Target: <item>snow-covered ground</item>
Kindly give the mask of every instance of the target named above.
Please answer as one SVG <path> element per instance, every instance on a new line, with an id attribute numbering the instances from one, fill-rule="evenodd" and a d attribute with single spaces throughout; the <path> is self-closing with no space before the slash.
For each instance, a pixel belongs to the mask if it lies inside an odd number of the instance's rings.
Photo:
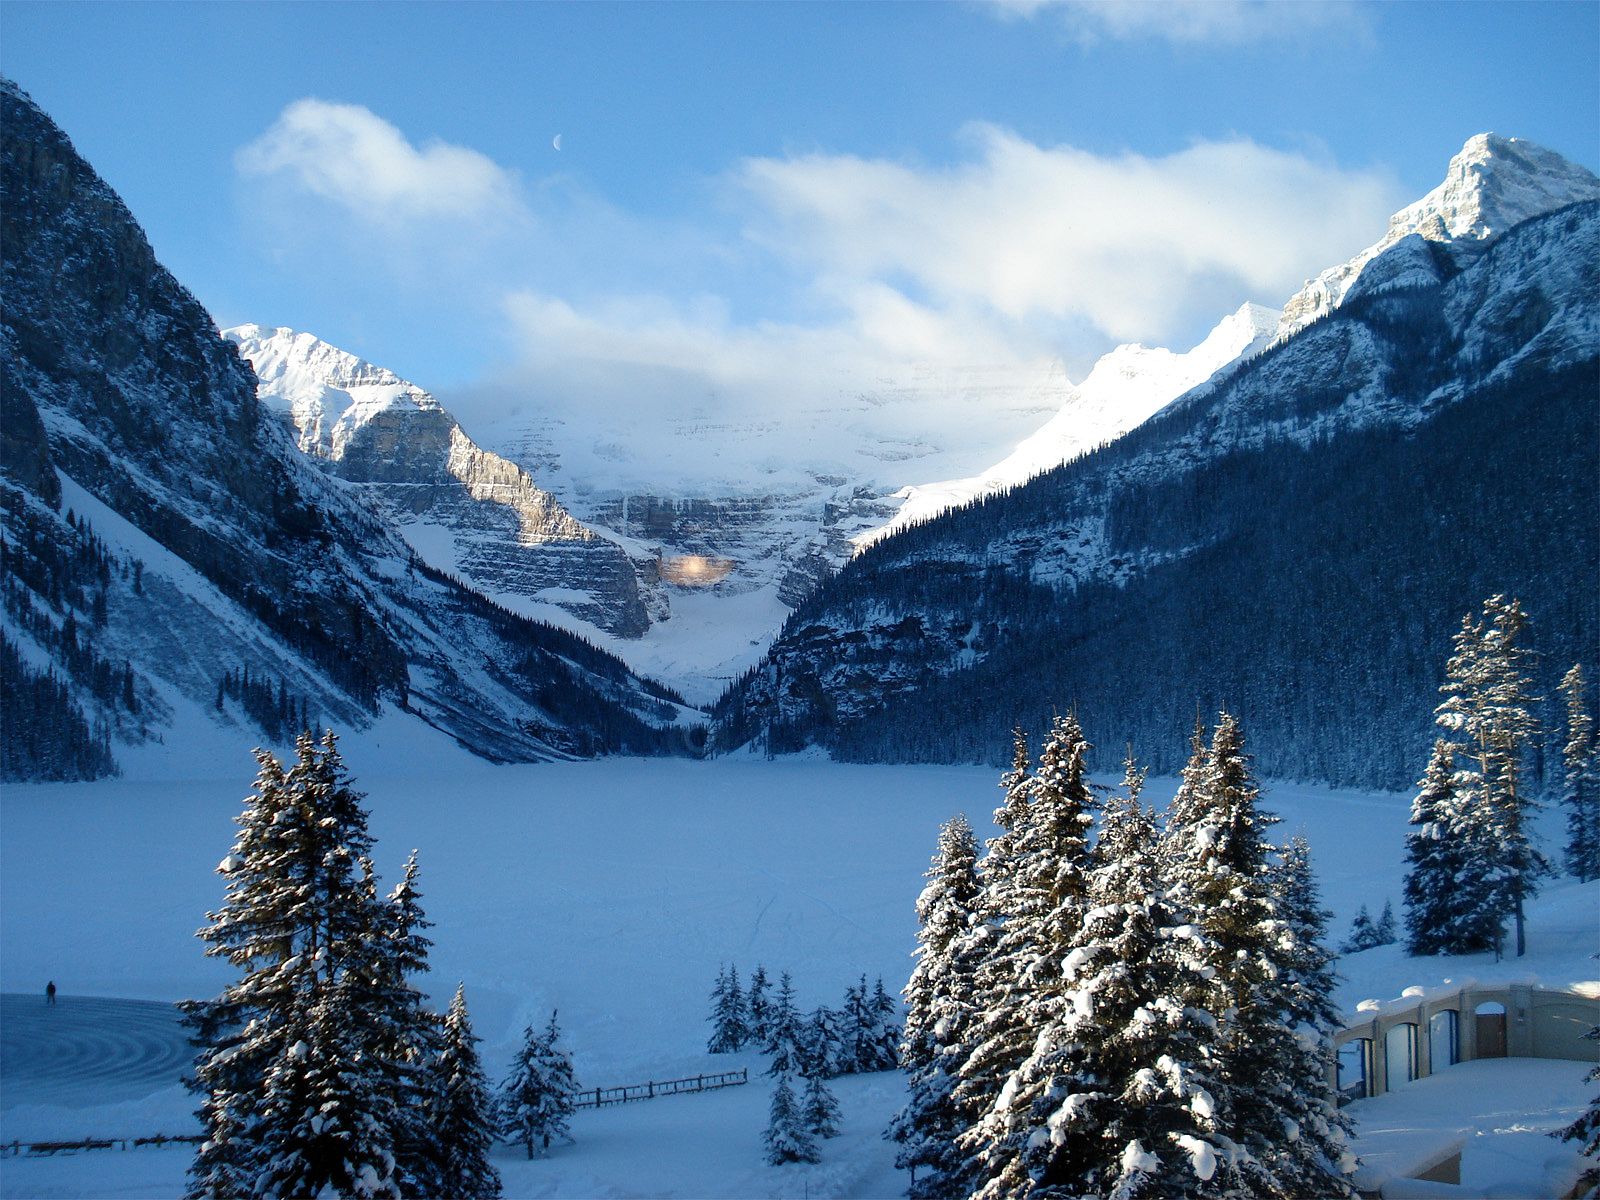
<path id="1" fill-rule="evenodd" d="M 1354 1103 L 1348 1111 L 1358 1121 L 1356 1148 L 1368 1170 L 1358 1181 L 1365 1187 L 1381 1183 L 1389 1168 L 1420 1161 L 1431 1152 L 1457 1143 L 1461 1146 L 1460 1189 L 1447 1195 L 1508 1197 L 1558 1196 L 1568 1194 L 1580 1171 L 1577 1146 L 1549 1138 L 1549 1131 L 1569 1126 L 1589 1102 L 1594 1086 L 1583 1081 L 1589 1064 L 1559 1060 L 1527 1059 L 1490 1059 L 1462 1063 L 1383 1095 Z M 1426 1186 L 1402 1185 L 1393 1191 L 1430 1194 Z"/>
<path id="2" fill-rule="evenodd" d="M 840 1080 L 847 1127 L 816 1168 L 766 1168 L 759 1159 L 768 1093 L 758 1059 L 705 1054 L 707 994 L 721 963 L 793 971 L 801 1004 L 835 1003 L 860 973 L 902 984 L 915 934 L 914 902 L 941 822 L 961 810 L 981 826 L 1000 799 L 995 772 L 980 768 L 844 766 L 817 759 L 637 760 L 493 768 L 439 743 L 414 754 L 381 727 L 348 743 L 348 758 L 370 800 L 380 869 L 393 878 L 411 847 L 420 849 L 424 903 L 435 924 L 431 991 L 440 1005 L 462 979 L 491 1072 L 503 1072 L 522 1026 L 558 1007 L 582 1084 L 613 1085 L 754 1065 L 751 1086 L 578 1114 L 575 1145 L 530 1165 L 503 1151 L 509 1195 L 888 1196 L 903 1190 L 880 1130 L 900 1100 L 898 1075 Z M 88 785 L 8 786 L 0 798 L 0 990 L 37 997 L 53 978 L 68 1002 L 85 995 L 166 1001 L 213 993 L 227 976 L 192 935 L 222 894 L 213 868 L 226 851 L 253 766 L 245 755 L 196 765 L 200 780 L 121 779 Z M 1266 804 L 1285 817 L 1278 834 L 1305 833 L 1341 938 L 1358 906 L 1399 900 L 1406 798 L 1299 786 L 1268 786 Z M 1532 906 L 1530 958 L 1496 965 L 1490 958 L 1407 961 L 1392 947 L 1350 957 L 1345 1005 L 1452 978 L 1537 977 L 1556 984 L 1600 977 L 1592 959 L 1600 888 L 1557 885 Z M 0 1083 L 0 1140 L 177 1132 L 192 1102 L 174 1085 L 136 1101 L 95 1084 L 45 1087 L 8 1071 Z M 0 1162 L 0 1196 L 176 1196 L 189 1154 L 171 1148 Z M 1174 782 L 1154 781 L 1148 795 L 1162 801 Z"/>

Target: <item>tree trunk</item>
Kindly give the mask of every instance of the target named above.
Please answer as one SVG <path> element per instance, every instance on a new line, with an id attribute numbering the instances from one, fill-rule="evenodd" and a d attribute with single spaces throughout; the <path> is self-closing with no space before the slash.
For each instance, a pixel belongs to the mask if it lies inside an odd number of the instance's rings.
<path id="1" fill-rule="evenodd" d="M 1516 956 L 1519 958 L 1524 956 L 1526 947 L 1525 936 L 1523 889 L 1519 880 L 1515 895 L 1515 906 Z"/>

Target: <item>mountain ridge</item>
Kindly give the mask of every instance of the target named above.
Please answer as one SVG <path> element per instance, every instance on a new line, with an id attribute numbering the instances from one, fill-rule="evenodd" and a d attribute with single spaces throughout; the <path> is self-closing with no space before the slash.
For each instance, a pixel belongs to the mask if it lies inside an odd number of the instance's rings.
<path id="1" fill-rule="evenodd" d="M 286 426 L 261 407 L 253 373 L 191 294 L 158 261 L 132 214 L 53 122 L 11 80 L 0 80 L 0 240 L 6 301 L 0 321 L 0 383 L 7 436 L 0 443 L 0 621 L 9 669 L 0 692 L 8 728 L 31 727 L 26 755 L 8 738 L 0 774 L 51 776 L 50 753 L 74 760 L 86 737 L 102 750 L 96 772 L 110 767 L 116 747 L 153 752 L 174 729 L 197 735 L 196 725 L 277 739 L 311 716 L 358 729 L 394 712 L 441 729 L 483 757 L 504 760 L 548 759 L 620 748 L 680 750 L 688 717 L 666 690 L 635 678 L 620 662 L 569 634 L 514 616 L 423 564 L 368 506 L 299 451 Z"/>
<path id="2" fill-rule="evenodd" d="M 1053 704 L 1081 702 L 1089 720 L 1133 735 L 1161 770 L 1199 702 L 1231 705 L 1256 726 L 1263 769 L 1273 776 L 1402 787 L 1416 769 L 1452 624 L 1493 591 L 1520 591 L 1544 630 L 1549 661 L 1591 659 L 1600 631 L 1594 603 L 1570 594 L 1573 581 L 1599 577 L 1592 514 L 1600 508 L 1595 376 L 1600 314 L 1600 202 L 1582 201 L 1518 224 L 1460 266 L 1448 259 L 1430 283 L 1358 294 L 1217 381 L 1194 389 L 1119 440 L 1004 495 L 989 497 L 875 544 L 793 615 L 764 661 L 717 705 L 717 746 L 759 742 L 780 751 L 818 742 L 843 757 L 867 760 L 1000 761 L 1011 722 L 1037 727 Z M 1356 734 L 1319 690 L 1319 676 L 1392 724 L 1366 743 L 1328 744 Z M 1350 611 L 1345 592 L 1404 597 L 1401 612 Z M 1526 437 L 1496 458 L 1492 448 L 1518 431 L 1495 410 L 1522 414 Z M 1432 508 L 1405 503 L 1401 481 L 1414 481 Z M 1484 513 L 1502 513 L 1510 536 L 1488 533 Z M 1323 626 L 1347 630 L 1346 645 L 1327 644 Z M 1291 548 L 1277 531 L 1291 527 L 1304 543 Z M 1308 643 L 1304 663 L 1288 651 L 1298 638 Z"/>

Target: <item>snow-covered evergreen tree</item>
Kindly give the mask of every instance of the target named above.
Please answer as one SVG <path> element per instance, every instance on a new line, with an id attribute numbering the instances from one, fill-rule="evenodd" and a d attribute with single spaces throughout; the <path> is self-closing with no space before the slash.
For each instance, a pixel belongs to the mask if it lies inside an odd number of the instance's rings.
<path id="1" fill-rule="evenodd" d="M 794 1094 L 789 1070 L 776 1071 L 776 1083 L 772 1097 L 768 1127 L 763 1137 L 768 1164 L 779 1165 L 794 1162 L 814 1163 L 821 1160 L 816 1143 Z"/>
<path id="2" fill-rule="evenodd" d="M 1140 775 L 1130 764 L 1123 791 L 1108 804 L 1088 883 L 1088 906 L 1079 942 L 1065 958 L 1067 996 L 1014 1078 L 1017 1091 L 1034 1095 L 1027 1117 L 1032 1130 L 1015 1153 L 1008 1174 L 989 1179 L 981 1195 L 997 1197 L 1178 1197 L 1205 1194 L 1222 1154 L 1207 1053 L 1215 1022 L 1185 1000 L 1204 988 L 1203 938 L 1167 905 L 1159 879 L 1154 818 L 1138 802 Z"/>
<path id="3" fill-rule="evenodd" d="M 791 975 L 785 970 L 780 976 L 778 988 L 772 1002 L 770 1014 L 769 1037 L 762 1051 L 773 1056 L 767 1074 L 776 1075 L 801 1071 L 805 1062 L 805 1030 L 795 1003 Z"/>
<path id="4" fill-rule="evenodd" d="M 1591 1162 L 1579 1179 L 1576 1194 L 1580 1196 L 1593 1196 L 1600 1193 L 1600 1095 L 1596 1095 L 1582 1114 L 1567 1127 L 1552 1134 L 1565 1140 L 1578 1142 L 1580 1153 Z M 1600 1082 L 1600 1064 L 1590 1069 L 1585 1078 L 1586 1082 Z M 1584 1036 L 1589 1039 L 1600 1041 L 1600 1026 L 1595 1026 Z"/>
<path id="5" fill-rule="evenodd" d="M 186 1001 L 182 1007 L 199 1051 L 192 1088 L 201 1094 L 198 1116 L 207 1134 L 189 1170 L 190 1198 L 251 1195 L 260 1155 L 255 1133 L 266 1072 L 297 1037 L 300 960 L 285 971 L 284 964 L 293 957 L 294 928 L 276 868 L 303 829 L 297 821 L 277 821 L 292 805 L 283 765 L 267 750 L 255 751 L 258 769 L 253 791 L 236 823 L 241 827 L 231 850 L 216 870 L 227 880 L 225 902 L 198 935 L 209 943 L 206 955 L 226 958 L 243 976 L 212 1001 Z"/>
<path id="6" fill-rule="evenodd" d="M 395 1134 L 401 1124 L 386 1064 L 372 1053 L 373 1031 L 365 1027 L 361 984 L 354 972 L 344 971 L 332 986 L 321 990 L 309 1014 L 303 1036 L 273 1063 L 267 1075 L 256 1131 L 263 1151 L 251 1196 L 267 1197 L 331 1195 L 376 1200 L 398 1200 L 402 1195 Z"/>
<path id="7" fill-rule="evenodd" d="M 1376 944 L 1380 946 L 1393 944 L 1397 941 L 1396 924 L 1391 901 L 1386 898 L 1383 909 L 1375 926 L 1374 935 L 1377 939 Z"/>
<path id="8" fill-rule="evenodd" d="M 1600 879 L 1600 740 L 1596 737 L 1595 722 L 1586 701 L 1586 685 L 1581 666 L 1575 664 L 1563 678 L 1560 686 L 1565 700 L 1565 737 L 1562 754 L 1563 775 L 1562 802 L 1567 811 L 1565 858 L 1568 872 L 1582 881 Z"/>
<path id="9" fill-rule="evenodd" d="M 1391 903 L 1387 899 L 1379 918 L 1375 920 L 1371 917 L 1366 906 L 1362 904 L 1353 920 L 1350 933 L 1340 948 L 1340 954 L 1355 953 L 1385 945 L 1393 944 L 1396 940 L 1395 921 Z"/>
<path id="10" fill-rule="evenodd" d="M 1299 953 L 1285 918 L 1269 861 L 1265 830 L 1276 820 L 1258 809 L 1259 792 L 1250 771 L 1241 728 L 1234 716 L 1222 713 L 1209 752 L 1190 763 L 1202 780 L 1191 805 L 1170 815 L 1163 858 L 1173 872 L 1171 896 L 1203 933 L 1210 978 L 1190 1002 L 1217 1017 L 1212 1097 L 1219 1118 L 1222 1164 L 1215 1188 L 1271 1197 L 1304 1194 L 1303 1178 L 1314 1167 L 1296 1143 L 1309 1122 L 1325 1120 L 1326 1089 L 1307 1094 L 1309 1046 L 1303 1041 L 1283 986 Z M 1336 1163 L 1310 1194 L 1336 1196 L 1350 1194 Z"/>
<path id="11" fill-rule="evenodd" d="M 427 1111 L 443 1084 L 436 1074 L 442 1042 L 440 1020 L 427 1008 L 424 995 L 408 981 L 411 976 L 428 970 L 427 953 L 432 943 L 420 932 L 431 924 L 422 910 L 417 855 L 414 850 L 406 862 L 402 878 L 383 903 L 372 905 L 377 924 L 367 938 L 370 960 L 366 969 L 369 1017 L 376 1035 L 375 1053 L 382 1065 L 397 1116 L 395 1139 L 399 1184 L 406 1195 L 435 1195 L 443 1191 L 442 1163 L 445 1153 Z M 363 860 L 364 888 L 375 902 L 370 860 Z"/>
<path id="12" fill-rule="evenodd" d="M 815 1008 L 802 1026 L 801 1068 L 804 1074 L 819 1074 L 826 1079 L 843 1073 L 844 1040 L 839 1013 L 824 1005 Z"/>
<path id="13" fill-rule="evenodd" d="M 1526 754 L 1538 732 L 1527 665 L 1529 653 L 1520 641 L 1528 620 L 1518 601 L 1498 594 L 1485 602 L 1482 616 L 1464 618 L 1441 690 L 1447 698 L 1436 709 L 1436 723 L 1464 741 L 1467 765 L 1456 773 L 1456 790 L 1463 815 L 1471 819 L 1468 870 L 1484 881 L 1488 905 L 1484 918 L 1493 923 L 1497 950 L 1507 916 L 1515 923 L 1517 957 L 1525 954 L 1525 902 L 1536 894 L 1538 881 L 1549 866 L 1532 841 L 1531 816 L 1536 807 L 1535 795 L 1524 779 Z"/>
<path id="14" fill-rule="evenodd" d="M 770 1013 L 771 1006 L 769 994 L 770 982 L 763 966 L 759 963 L 752 974 L 746 998 L 747 1040 L 758 1046 L 765 1045 L 769 1035 Z"/>
<path id="15" fill-rule="evenodd" d="M 1471 869 L 1470 840 L 1475 836 L 1476 824 L 1463 812 L 1456 786 L 1456 744 L 1442 738 L 1436 740 L 1409 817 L 1412 828 L 1406 839 L 1407 869 L 1403 889 L 1408 954 L 1419 955 L 1469 953 L 1488 948 L 1493 942 L 1494 921 L 1484 917 L 1492 908 L 1484 880 Z"/>
<path id="16" fill-rule="evenodd" d="M 726 971 L 720 970 L 711 995 L 713 1010 L 709 1018 L 714 1027 L 706 1048 L 712 1053 L 730 1053 L 740 1050 L 749 1038 L 746 1003 L 738 978 L 736 966 L 730 965 Z"/>
<path id="17" fill-rule="evenodd" d="M 394 947 L 387 941 L 388 917 L 372 892 L 368 863 L 373 843 L 360 793 L 353 789 L 331 730 L 319 742 L 307 731 L 296 742 L 296 761 L 286 772 L 271 754 L 259 751 L 256 788 L 239 820 L 241 833 L 218 871 L 228 880 L 225 905 L 200 932 L 212 956 L 224 957 L 241 970 L 241 978 L 216 999 L 184 1006 L 200 1049 L 193 1086 L 203 1096 L 199 1115 L 208 1133 L 189 1172 L 191 1196 L 258 1195 L 268 1188 L 342 1189 L 350 1194 L 385 1196 L 397 1189 L 396 1152 L 407 1117 L 400 1113 L 392 1037 L 396 1018 L 386 999 L 394 977 L 383 974 Z M 392 967 L 402 978 L 412 961 L 402 957 Z"/>
<path id="18" fill-rule="evenodd" d="M 544 1155 L 556 1139 L 571 1141 L 570 1126 L 577 1087 L 571 1057 L 560 1045 L 557 1014 L 553 1012 L 549 1024 L 542 1033 L 530 1026 L 525 1030 L 523 1046 L 514 1060 L 512 1074 L 502 1086 L 500 1097 L 500 1124 L 503 1136 L 524 1146 L 529 1159 Z"/>
<path id="19" fill-rule="evenodd" d="M 917 903 L 919 928 L 916 964 L 904 992 L 908 1009 L 901 1044 L 901 1063 L 908 1073 L 908 1099 L 885 1134 L 901 1144 L 895 1166 L 913 1173 L 910 1194 L 915 1200 L 933 1199 L 950 1193 L 947 1177 L 954 1139 L 961 1130 L 951 1095 L 961 1063 L 962 1031 L 971 1018 L 970 999 L 975 963 L 964 940 L 978 907 L 977 841 L 966 819 L 958 815 L 941 828 L 937 850 L 926 876 L 928 881 Z"/>
<path id="20" fill-rule="evenodd" d="M 466 1200 L 493 1200 L 501 1195 L 502 1181 L 488 1157 L 499 1130 L 493 1095 L 477 1049 L 479 1039 L 472 1031 L 464 994 L 464 986 L 459 984 L 444 1020 L 436 1072 L 439 1088 L 429 1101 L 428 1112 L 441 1150 L 439 1195 Z"/>
<path id="21" fill-rule="evenodd" d="M 885 990 L 880 977 L 874 991 L 869 991 L 864 973 L 857 984 L 847 988 L 841 1015 L 843 1039 L 841 1065 L 844 1072 L 873 1072 L 890 1069 L 898 1064 L 899 1028 L 894 1024 L 895 1006 Z"/>
<path id="22" fill-rule="evenodd" d="M 969 1136 L 1001 1092 L 1010 1073 L 1027 1053 L 1010 1039 L 996 1037 L 1002 1017 L 1018 1003 L 1013 962 L 999 955 L 998 948 L 1008 920 L 1016 906 L 1015 892 L 1031 815 L 1033 782 L 1025 733 L 1019 728 L 1013 732 L 1013 762 L 999 782 L 1005 798 L 993 817 L 1002 832 L 987 842 L 985 854 L 979 865 L 980 886 L 973 919 L 966 934 L 962 936 L 957 952 L 973 964 L 969 1011 L 971 1017 L 958 1032 L 960 1039 L 946 1050 L 958 1065 L 950 1097 L 953 1127 L 960 1131 L 943 1164 L 943 1180 L 952 1195 L 965 1195 L 983 1184 L 983 1143 Z"/>
<path id="23" fill-rule="evenodd" d="M 896 1001 L 886 990 L 882 978 L 878 976 L 868 1005 L 874 1022 L 873 1041 L 873 1066 L 869 1070 L 890 1070 L 901 1066 L 900 1047 L 903 1031 L 896 1019 L 899 1011 Z"/>
<path id="24" fill-rule="evenodd" d="M 840 1132 L 840 1112 L 837 1100 L 821 1074 L 809 1073 L 803 1075 L 805 1082 L 801 1098 L 801 1118 L 805 1127 L 814 1137 L 827 1139 L 837 1136 Z"/>
<path id="25" fill-rule="evenodd" d="M 1353 920 L 1350 932 L 1340 949 L 1340 953 L 1344 954 L 1360 952 L 1374 947 L 1379 944 L 1376 938 L 1375 926 L 1366 905 L 1362 904 Z"/>
<path id="26" fill-rule="evenodd" d="M 977 1194 L 996 1197 L 1018 1194 L 1034 1168 L 1038 1108 L 1056 1088 L 1049 1072 L 1020 1070 L 1035 1052 L 1040 1034 L 1059 1021 L 1068 1002 L 1067 964 L 1082 935 L 1090 857 L 1088 834 L 1093 803 L 1084 762 L 1088 746 L 1075 716 L 1057 717 L 1041 751 L 1026 818 L 1017 831 L 1001 928 L 985 965 L 998 975 L 991 1005 L 979 1015 L 974 1064 L 987 1074 L 999 1065 L 1005 1072 L 1002 1088 L 990 1098 L 988 1111 L 957 1139 L 974 1168 Z"/>
<path id="27" fill-rule="evenodd" d="M 1291 1096 L 1299 1107 L 1286 1118 L 1294 1123 L 1294 1135 L 1280 1148 L 1276 1174 L 1288 1185 L 1291 1195 L 1350 1196 L 1346 1171 L 1350 1122 L 1340 1111 L 1334 1085 L 1336 1054 L 1334 1038 L 1344 1022 L 1332 999 L 1337 983 L 1332 954 L 1325 943 L 1329 913 L 1324 909 L 1311 865 L 1309 844 L 1296 835 L 1283 850 L 1272 878 L 1283 932 L 1277 950 L 1277 973 L 1267 989 L 1289 1028 L 1299 1036 L 1291 1063 Z M 1390 945 L 1394 940 L 1392 908 L 1387 900 L 1376 930 Z"/>

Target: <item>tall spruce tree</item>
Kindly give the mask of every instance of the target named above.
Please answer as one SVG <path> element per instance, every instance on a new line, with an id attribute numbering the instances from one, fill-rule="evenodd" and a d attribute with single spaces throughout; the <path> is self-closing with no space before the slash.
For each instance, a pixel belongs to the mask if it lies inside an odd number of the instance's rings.
<path id="1" fill-rule="evenodd" d="M 1600 878 L 1600 740 L 1596 737 L 1595 722 L 1586 701 L 1586 686 L 1581 665 L 1574 665 L 1564 676 L 1560 685 L 1565 701 L 1566 732 L 1562 753 L 1562 804 L 1567 809 L 1565 859 L 1568 872 L 1584 882 Z"/>
<path id="2" fill-rule="evenodd" d="M 1066 960 L 1068 997 L 1018 1073 L 1018 1079 L 1048 1081 L 1048 1088 L 1039 1092 L 1031 1114 L 1033 1132 L 1022 1148 L 1022 1168 L 1009 1181 L 991 1181 L 985 1196 L 1096 1196 L 1123 1199 L 1194 1196 L 1206 1190 L 1222 1154 L 1208 1058 L 1214 1019 L 1186 1001 L 1203 990 L 1207 966 L 1203 938 L 1168 904 L 1159 876 L 1154 818 L 1138 801 L 1142 776 L 1129 758 L 1123 789 L 1107 807 L 1088 883 L 1088 906 L 1082 933 Z"/>
<path id="3" fill-rule="evenodd" d="M 1507 916 L 1514 922 L 1516 953 L 1520 958 L 1526 951 L 1525 904 L 1537 893 L 1538 880 L 1549 868 L 1533 841 L 1530 821 L 1537 801 L 1525 778 L 1525 757 L 1538 732 L 1527 662 L 1530 654 L 1522 643 L 1528 620 L 1518 601 L 1497 595 L 1486 601 L 1481 617 L 1467 616 L 1455 640 L 1442 691 L 1447 698 L 1436 709 L 1437 724 L 1464 740 L 1468 766 L 1457 772 L 1456 787 L 1463 813 L 1469 817 L 1469 869 L 1483 879 L 1489 906 L 1484 918 L 1494 923 L 1497 949 Z"/>
<path id="4" fill-rule="evenodd" d="M 529 1159 L 547 1154 L 552 1143 L 558 1139 L 571 1142 L 570 1120 L 575 1108 L 576 1083 L 571 1057 L 559 1044 L 560 1035 L 557 1014 L 553 1012 L 548 1025 L 542 1033 L 530 1026 L 525 1030 L 523 1046 L 514 1061 L 512 1073 L 502 1086 L 499 1105 L 501 1131 L 505 1137 L 524 1146 Z"/>
<path id="5" fill-rule="evenodd" d="M 780 976 L 779 985 L 771 1006 L 769 1038 L 762 1051 L 773 1056 L 767 1074 L 776 1075 L 800 1071 L 805 1063 L 805 1031 L 795 1003 L 792 980 L 789 972 L 783 971 Z"/>
<path id="6" fill-rule="evenodd" d="M 269 752 L 259 751 L 256 788 L 238 821 L 242 831 L 218 870 L 228 882 L 225 903 L 200 932 L 210 956 L 225 957 L 242 975 L 215 1000 L 184 1005 L 199 1050 L 193 1086 L 203 1096 L 199 1115 L 207 1133 L 190 1170 L 190 1196 L 285 1194 L 285 1189 L 377 1196 L 396 1194 L 396 1153 L 402 1134 L 389 1036 L 392 1030 L 375 967 L 388 951 L 381 932 L 386 922 L 364 866 L 373 844 L 360 794 L 352 787 L 331 730 L 319 742 L 307 731 L 296 742 L 296 762 L 286 771 Z"/>
<path id="7" fill-rule="evenodd" d="M 749 988 L 746 997 L 746 1011 L 748 1030 L 748 1040 L 759 1046 L 764 1045 L 769 1035 L 770 1009 L 769 989 L 770 983 L 763 965 L 758 964 L 751 976 Z"/>
<path id="8" fill-rule="evenodd" d="M 745 1000 L 738 979 L 736 967 L 730 965 L 726 970 L 719 969 L 717 980 L 711 995 L 713 1009 L 709 1019 L 714 1026 L 707 1047 L 709 1053 L 729 1053 L 739 1051 L 749 1038 Z"/>
<path id="9" fill-rule="evenodd" d="M 820 1005 L 811 1012 L 802 1027 L 801 1068 L 804 1074 L 819 1074 L 826 1079 L 843 1073 L 844 1039 L 839 1014 L 828 1006 Z"/>
<path id="10" fill-rule="evenodd" d="M 1376 945 L 1381 946 L 1394 944 L 1397 940 L 1395 920 L 1391 901 L 1386 898 L 1380 915 L 1375 925 L 1374 934 Z"/>
<path id="11" fill-rule="evenodd" d="M 425 996 L 408 980 L 429 969 L 427 955 L 431 942 L 420 932 L 431 925 L 422 909 L 417 853 L 413 850 L 405 865 L 401 880 L 382 904 L 373 904 L 377 922 L 367 940 L 371 957 L 367 969 L 370 1016 L 376 1035 L 376 1051 L 397 1116 L 395 1139 L 397 1173 L 402 1191 L 408 1195 L 434 1195 L 443 1192 L 442 1164 L 445 1152 L 427 1110 L 443 1084 L 437 1075 L 442 1029 L 439 1019 L 426 1006 Z M 370 859 L 362 862 L 365 887 L 375 900 Z"/>
<path id="12" fill-rule="evenodd" d="M 1259 792 L 1250 772 L 1239 722 L 1228 713 L 1222 713 L 1208 753 L 1197 751 L 1184 775 L 1198 780 L 1192 802 L 1180 811 L 1176 803 L 1169 817 L 1164 858 L 1172 871 L 1172 897 L 1204 934 L 1210 977 L 1191 1003 L 1216 1017 L 1214 1091 L 1223 1157 L 1213 1188 L 1271 1197 L 1289 1197 L 1284 1148 L 1303 1105 L 1295 1092 L 1301 1083 L 1297 1036 L 1271 993 L 1273 982 L 1283 969 L 1284 927 L 1271 881 L 1265 830 L 1276 820 L 1257 809 Z"/>
<path id="13" fill-rule="evenodd" d="M 886 989 L 882 978 L 878 977 L 875 981 L 873 993 L 869 1001 L 869 1007 L 874 1023 L 873 1047 L 874 1063 L 871 1070 L 890 1070 L 901 1066 L 900 1047 L 903 1030 L 897 1021 L 898 1009 L 896 1002 Z"/>
<path id="14" fill-rule="evenodd" d="M 1406 873 L 1403 889 L 1408 954 L 1417 955 L 1458 954 L 1488 949 L 1492 945 L 1496 926 L 1487 886 L 1470 851 L 1477 826 L 1463 810 L 1457 790 L 1456 744 L 1442 738 L 1436 740 L 1409 817 L 1412 830 L 1406 837 Z"/>
<path id="15" fill-rule="evenodd" d="M 954 1138 L 962 1129 L 951 1094 L 962 1059 L 963 1030 L 971 1020 L 970 996 L 976 964 L 965 937 L 977 913 L 979 888 L 976 838 L 964 816 L 956 816 L 941 829 L 937 849 L 916 907 L 919 923 L 916 964 L 904 992 L 907 1009 L 900 1059 L 908 1074 L 908 1100 L 892 1121 L 885 1135 L 900 1143 L 895 1166 L 912 1173 L 910 1196 L 915 1200 L 930 1200 L 949 1195 Z"/>
<path id="16" fill-rule="evenodd" d="M 1057 717 L 1041 751 L 1026 819 L 1019 828 L 1004 920 L 990 957 L 1003 982 L 996 992 L 997 1005 L 979 1015 L 978 1053 L 1006 1069 L 1004 1082 L 977 1123 L 958 1137 L 958 1145 L 973 1161 L 979 1195 L 997 1197 L 1018 1194 L 1032 1173 L 1038 1107 L 1056 1086 L 1049 1073 L 1021 1071 L 1034 1052 L 1041 1033 L 1059 1020 L 1067 1003 L 1066 965 L 1082 934 L 1090 861 L 1088 834 L 1093 804 L 1084 761 L 1089 747 L 1074 715 Z"/>
<path id="17" fill-rule="evenodd" d="M 1293 1123 L 1294 1135 L 1279 1147 L 1274 1167 L 1292 1196 L 1352 1196 L 1346 1168 L 1352 1161 L 1348 1146 L 1351 1122 L 1339 1109 L 1335 1078 L 1336 1049 L 1334 1039 L 1344 1022 L 1332 999 L 1337 983 L 1332 954 L 1326 947 L 1327 923 L 1331 915 L 1322 905 L 1305 838 L 1291 838 L 1271 876 L 1283 933 L 1277 946 L 1277 970 L 1266 991 L 1297 1040 L 1288 1044 L 1290 1081 L 1288 1121 Z M 1387 900 L 1376 930 L 1394 942 L 1392 909 Z"/>
<path id="18" fill-rule="evenodd" d="M 462 984 L 458 986 L 443 1023 L 436 1076 L 440 1086 L 428 1103 L 428 1113 L 442 1151 L 439 1165 L 441 1186 L 437 1194 L 463 1200 L 494 1200 L 502 1194 L 502 1180 L 488 1158 L 499 1131 L 493 1095 L 476 1046 L 480 1040 L 472 1031 Z"/>
<path id="19" fill-rule="evenodd" d="M 1025 733 L 1019 728 L 1013 731 L 1013 762 L 998 782 L 1005 797 L 993 817 L 1001 832 L 987 842 L 985 855 L 979 864 L 980 888 L 973 918 L 957 952 L 974 964 L 968 1020 L 960 1031 L 961 1040 L 948 1051 L 960 1063 L 950 1095 L 954 1127 L 960 1131 L 945 1160 L 944 1178 L 954 1196 L 973 1192 L 984 1183 L 983 1144 L 972 1133 L 1001 1092 L 1010 1074 L 1026 1053 L 1011 1037 L 1001 1037 L 1002 1021 L 1018 1003 L 1013 962 L 998 952 L 1009 919 L 1017 906 L 1017 881 L 1029 825 L 1034 784 Z"/>

